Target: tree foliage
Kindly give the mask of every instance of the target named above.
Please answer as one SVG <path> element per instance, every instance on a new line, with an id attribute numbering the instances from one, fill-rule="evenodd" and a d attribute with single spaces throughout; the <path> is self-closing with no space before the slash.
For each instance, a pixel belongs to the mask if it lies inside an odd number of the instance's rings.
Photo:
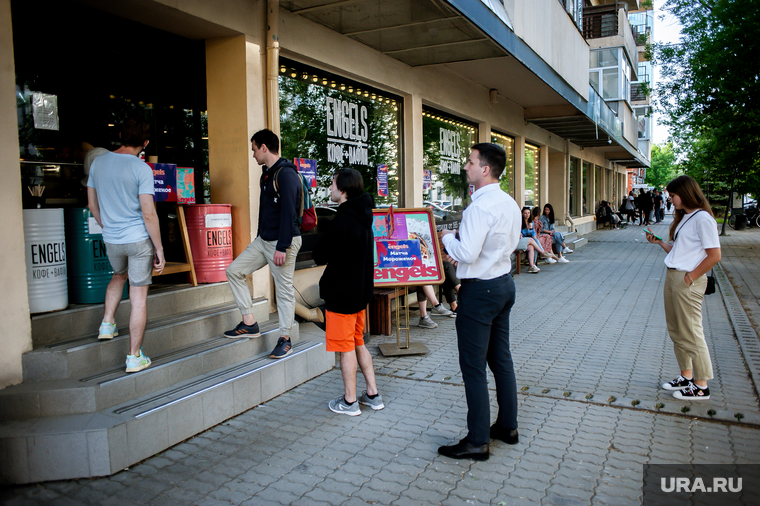
<path id="1" fill-rule="evenodd" d="M 717 182 L 730 185 L 733 181 L 738 192 L 760 194 L 760 51 L 760 0 L 666 0 L 665 7 L 681 22 L 683 34 L 679 45 L 656 44 L 654 54 L 654 63 L 660 66 L 660 80 L 657 85 L 657 109 L 664 114 L 664 122 L 669 128 L 676 153 L 684 160 L 683 165 L 686 172 L 702 183 Z"/>
<path id="2" fill-rule="evenodd" d="M 661 146 L 656 144 L 652 145 L 651 158 L 651 167 L 647 170 L 646 177 L 646 183 L 657 188 L 662 188 L 669 182 L 678 175 L 680 169 L 672 143 L 668 143 Z"/>

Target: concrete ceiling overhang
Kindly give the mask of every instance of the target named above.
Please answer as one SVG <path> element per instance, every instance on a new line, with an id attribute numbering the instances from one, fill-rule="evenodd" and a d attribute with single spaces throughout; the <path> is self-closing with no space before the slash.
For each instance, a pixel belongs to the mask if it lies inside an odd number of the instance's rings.
<path id="1" fill-rule="evenodd" d="M 634 163 L 643 163 L 636 155 L 636 150 L 627 146 L 587 115 L 588 98 L 580 94 L 511 30 L 499 16 L 481 0 L 327 0 L 281 0 L 280 7 L 370 47 L 412 67 L 441 66 L 489 90 L 494 89 L 502 96 L 526 109 L 526 120 L 539 126 L 582 147 L 610 147 L 610 140 L 621 152 L 617 159 L 629 159 Z M 544 111 L 562 111 L 560 118 L 545 118 Z M 534 118 L 527 113 L 531 110 L 543 111 Z"/>

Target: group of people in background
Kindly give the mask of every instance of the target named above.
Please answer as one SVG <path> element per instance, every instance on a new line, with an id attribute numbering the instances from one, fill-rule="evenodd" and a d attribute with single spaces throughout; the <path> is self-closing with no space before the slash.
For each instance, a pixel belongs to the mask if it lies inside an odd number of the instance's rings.
<path id="1" fill-rule="evenodd" d="M 569 263 L 565 255 L 573 252 L 567 245 L 561 232 L 555 229 L 555 217 L 552 205 L 547 203 L 542 210 L 537 206 L 533 208 L 527 207 L 522 208 L 522 222 L 517 250 L 525 251 L 529 266 L 528 273 L 535 273 L 541 272 L 536 264 L 539 258 L 543 259 L 547 264 L 562 263 Z"/>
<path id="2" fill-rule="evenodd" d="M 628 196 L 623 198 L 620 207 L 620 211 L 626 218 L 626 223 L 638 224 L 646 226 L 653 223 L 658 224 L 664 220 L 666 209 L 669 210 L 671 206 L 671 200 L 667 190 L 663 191 L 657 190 L 646 191 L 642 187 L 637 194 L 632 189 Z"/>

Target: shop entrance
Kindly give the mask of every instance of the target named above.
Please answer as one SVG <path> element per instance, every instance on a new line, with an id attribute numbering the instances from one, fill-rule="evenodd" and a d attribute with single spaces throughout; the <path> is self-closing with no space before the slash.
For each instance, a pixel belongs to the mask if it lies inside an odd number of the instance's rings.
<path id="1" fill-rule="evenodd" d="M 209 192 L 205 65 L 205 45 L 203 40 L 191 40 L 71 2 L 29 2 L 14 0 L 12 6 L 20 159 L 24 208 L 87 207 L 86 180 L 83 163 L 86 144 L 113 150 L 119 147 L 118 126 L 128 115 L 146 119 L 151 124 L 151 140 L 144 157 L 156 157 L 159 162 L 195 168 L 196 203 L 207 202 Z M 158 211 L 167 259 L 182 261 L 184 256 L 173 205 L 158 205 Z M 41 123 L 39 111 L 35 122 L 35 93 L 53 97 L 45 125 Z"/>

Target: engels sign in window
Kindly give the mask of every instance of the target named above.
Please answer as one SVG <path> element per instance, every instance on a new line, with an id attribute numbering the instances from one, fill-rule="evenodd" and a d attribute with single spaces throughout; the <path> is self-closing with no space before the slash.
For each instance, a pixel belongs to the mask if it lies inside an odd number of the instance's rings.
<path id="1" fill-rule="evenodd" d="M 439 168 L 439 173 L 445 173 L 460 174 L 461 161 L 460 138 L 460 133 L 456 131 L 446 129 L 441 127 L 439 135 L 439 153 L 440 157 Z"/>
<path id="2" fill-rule="evenodd" d="M 326 97 L 327 154 L 328 162 L 341 164 L 346 163 L 351 164 L 368 165 L 368 127 L 367 123 L 368 113 L 366 106 L 346 101 L 339 98 Z"/>

